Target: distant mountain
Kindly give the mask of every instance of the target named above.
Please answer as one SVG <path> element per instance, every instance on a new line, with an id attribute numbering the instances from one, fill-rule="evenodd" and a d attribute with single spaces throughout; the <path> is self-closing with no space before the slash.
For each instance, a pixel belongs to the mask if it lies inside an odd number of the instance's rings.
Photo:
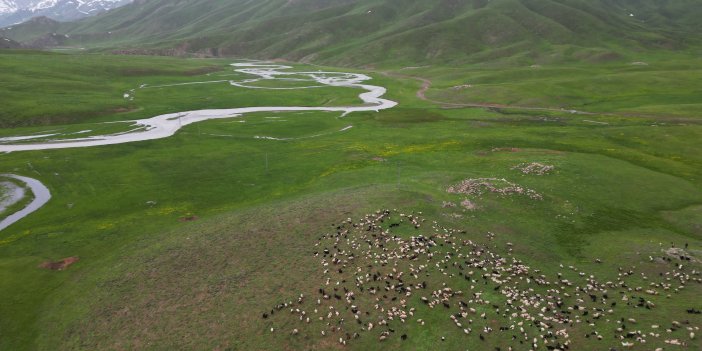
<path id="1" fill-rule="evenodd" d="M 60 21 L 70 21 L 98 14 L 105 11 L 124 5 L 133 0 L 0 0 L 0 27 L 12 25 L 24 22 L 34 17 L 41 16 L 45 16 Z"/>
<path id="2" fill-rule="evenodd" d="M 620 59 L 629 54 L 653 50 L 683 50 L 700 45 L 702 38 L 702 1 L 698 0 L 254 0 L 138 0 L 131 4 L 98 16 L 52 27 L 52 31 L 70 36 L 68 43 L 129 53 L 181 55 L 191 53 L 202 55 L 284 59 L 348 65 L 361 65 L 388 62 L 395 64 L 508 61 L 524 63 L 575 60 L 598 62 Z M 0 31 L 0 35 L 19 41 L 29 42 L 47 34 L 36 28 L 46 24 L 29 23 L 9 30 Z"/>

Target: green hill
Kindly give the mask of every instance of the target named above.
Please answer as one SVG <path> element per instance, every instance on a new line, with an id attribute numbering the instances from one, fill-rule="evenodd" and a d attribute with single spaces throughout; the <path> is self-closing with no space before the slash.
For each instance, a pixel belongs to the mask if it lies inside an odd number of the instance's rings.
<path id="1" fill-rule="evenodd" d="M 665 49 L 678 51 L 698 47 L 702 25 L 695 19 L 702 15 L 702 2 L 690 0 L 611 0 L 438 0 L 288 0 L 230 1 L 208 0 L 189 1 L 155 0 L 137 2 L 102 15 L 77 22 L 49 26 L 37 21 L 0 31 L 0 35 L 19 41 L 30 42 L 50 32 L 70 35 L 70 44 L 102 49 L 118 49 L 124 52 L 178 55 L 192 53 L 213 56 L 238 56 L 285 59 L 351 65 L 391 62 L 395 64 L 478 62 L 489 60 L 541 63 L 555 61 L 582 60 L 598 62 L 616 59 L 634 52 Z"/>

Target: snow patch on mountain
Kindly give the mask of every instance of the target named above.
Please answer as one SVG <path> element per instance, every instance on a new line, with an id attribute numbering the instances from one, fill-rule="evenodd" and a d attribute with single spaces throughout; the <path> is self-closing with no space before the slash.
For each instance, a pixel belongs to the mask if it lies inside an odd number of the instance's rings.
<path id="1" fill-rule="evenodd" d="M 28 9 L 28 10 L 33 11 L 37 11 L 41 10 L 48 9 L 57 5 L 58 4 L 58 0 L 42 0 L 37 3 L 33 6 L 29 8 Z"/>
<path id="2" fill-rule="evenodd" d="M 45 16 L 58 21 L 69 21 L 97 14 L 132 2 L 134 0 L 0 0 L 0 27 L 20 23 L 28 20 L 34 17 Z"/>
<path id="3" fill-rule="evenodd" d="M 15 12 L 19 9 L 13 0 L 0 0 L 0 14 L 10 14 Z"/>

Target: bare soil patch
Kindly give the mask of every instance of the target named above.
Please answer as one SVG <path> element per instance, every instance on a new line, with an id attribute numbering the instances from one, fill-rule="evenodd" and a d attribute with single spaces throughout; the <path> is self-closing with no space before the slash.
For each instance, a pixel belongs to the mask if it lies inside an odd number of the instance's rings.
<path id="1" fill-rule="evenodd" d="M 120 107 L 112 110 L 111 112 L 116 113 L 124 113 L 131 112 L 137 110 L 134 108 Z"/>
<path id="2" fill-rule="evenodd" d="M 40 268 L 47 269 L 55 271 L 62 271 L 68 268 L 72 265 L 76 263 L 80 260 L 78 257 L 70 257 L 57 261 L 53 262 L 49 261 L 43 263 L 39 265 Z"/>
<path id="3" fill-rule="evenodd" d="M 672 258 L 681 260 L 682 261 L 689 261 L 697 263 L 700 262 L 698 259 L 693 256 L 687 251 L 681 248 L 670 248 L 662 251 L 666 254 L 666 255 Z"/>
<path id="4" fill-rule="evenodd" d="M 192 216 L 181 217 L 179 220 L 181 222 L 193 222 L 199 220 L 199 217 L 194 215 Z"/>

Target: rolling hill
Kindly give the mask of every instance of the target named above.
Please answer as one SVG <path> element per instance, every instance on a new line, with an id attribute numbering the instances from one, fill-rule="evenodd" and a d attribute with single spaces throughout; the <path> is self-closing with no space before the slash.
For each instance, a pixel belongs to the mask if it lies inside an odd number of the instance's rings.
<path id="1" fill-rule="evenodd" d="M 490 60 L 517 60 L 527 62 L 574 60 L 604 61 L 618 58 L 631 52 L 646 50 L 682 50 L 699 44 L 702 27 L 697 19 L 702 13 L 702 2 L 691 0 L 621 0 L 617 1 L 551 0 L 446 0 L 435 1 L 413 0 L 299 0 L 229 1 L 205 0 L 191 1 L 140 1 L 92 18 L 51 26 L 50 32 L 34 22 L 4 30 L 0 34 L 14 40 L 28 42 L 52 32 L 70 35 L 72 44 L 97 48 L 118 49 L 122 52 L 180 55 L 190 53 L 212 56 L 240 56 L 297 60 L 352 65 L 386 62 L 404 63 L 439 62 L 474 62 Z"/>

